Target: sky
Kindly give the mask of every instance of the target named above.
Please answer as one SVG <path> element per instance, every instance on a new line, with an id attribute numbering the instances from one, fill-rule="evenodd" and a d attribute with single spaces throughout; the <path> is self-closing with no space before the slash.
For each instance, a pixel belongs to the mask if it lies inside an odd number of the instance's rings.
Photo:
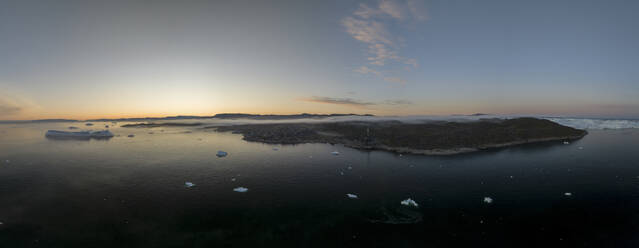
<path id="1" fill-rule="evenodd" d="M 378 115 L 437 115 L 481 113 L 502 114 L 639 118 L 639 16 L 639 1 L 572 1 L 464 0 L 405 0 L 359 1 L 352 0 L 290 1 L 239 0 L 229 1 L 135 1 L 67 1 L 0 0 L 0 120 L 59 118 L 83 119 L 183 115 L 210 115 L 227 112 L 266 114 L 323 113 L 368 113 Z"/>

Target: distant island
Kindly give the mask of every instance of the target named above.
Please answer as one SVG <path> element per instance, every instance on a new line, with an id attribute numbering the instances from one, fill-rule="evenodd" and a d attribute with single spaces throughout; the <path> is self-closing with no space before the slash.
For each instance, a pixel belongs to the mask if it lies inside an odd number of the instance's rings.
<path id="1" fill-rule="evenodd" d="M 406 153 L 432 155 L 449 155 L 537 142 L 552 141 L 567 141 L 579 139 L 586 135 L 587 131 L 564 126 L 548 120 L 532 118 L 518 118 L 514 119 L 483 119 L 476 121 L 459 122 L 439 121 L 420 123 L 406 123 L 398 121 L 362 121 L 307 123 L 249 124 L 225 126 L 212 126 L 203 128 L 212 128 L 220 132 L 231 132 L 243 135 L 243 139 L 247 141 L 277 144 L 325 143 L 338 144 L 360 149 L 383 150 L 401 153 Z"/>
<path id="2" fill-rule="evenodd" d="M 184 115 L 160 117 L 145 117 L 123 118 L 113 118 L 91 119 L 83 120 L 87 122 L 121 122 L 144 121 L 184 120 L 211 119 L 242 119 L 265 120 L 278 120 L 293 119 L 316 118 L 341 117 L 348 116 L 375 116 L 370 114 L 355 114 L 351 113 L 347 114 L 311 114 L 307 113 L 286 115 L 278 115 L 270 114 L 266 115 L 239 113 L 221 113 L 211 116 L 200 116 Z M 0 124 L 40 123 L 55 122 L 82 122 L 82 120 L 64 119 L 42 119 L 38 120 L 0 120 Z"/>

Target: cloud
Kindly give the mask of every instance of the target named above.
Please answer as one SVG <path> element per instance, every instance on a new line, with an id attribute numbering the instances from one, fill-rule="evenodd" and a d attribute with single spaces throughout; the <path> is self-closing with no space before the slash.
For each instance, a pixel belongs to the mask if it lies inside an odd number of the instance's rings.
<path id="1" fill-rule="evenodd" d="M 318 103 L 331 104 L 342 105 L 359 106 L 359 107 L 371 105 L 375 105 L 375 103 L 360 101 L 355 99 L 349 98 L 343 98 L 323 97 L 314 96 L 310 98 L 301 99 L 304 101 Z"/>
<path id="2" fill-rule="evenodd" d="M 412 104 L 412 102 L 407 100 L 387 100 L 383 102 L 386 105 L 408 105 Z"/>
<path id="3" fill-rule="evenodd" d="M 410 12 L 413 18 L 419 21 L 424 21 L 428 19 L 428 16 L 426 10 L 425 4 L 423 1 L 415 0 L 408 0 L 407 3 L 409 12 Z"/>
<path id="4" fill-rule="evenodd" d="M 379 76 L 383 75 L 378 71 L 370 68 L 366 66 L 362 66 L 354 70 L 355 72 L 363 74 L 373 74 Z"/>
<path id="5" fill-rule="evenodd" d="M 24 111 L 24 107 L 18 100 L 8 96 L 4 95 L 0 95 L 0 117 L 10 116 L 14 116 L 19 114 Z"/>
<path id="6" fill-rule="evenodd" d="M 40 107 L 28 99 L 20 96 L 16 94 L 7 94 L 8 91 L 0 89 L 0 119 L 16 118 L 40 109 Z"/>
<path id="7" fill-rule="evenodd" d="M 377 105 L 387 105 L 391 106 L 402 105 L 408 105 L 413 103 L 406 100 L 388 100 L 377 102 L 369 102 L 355 99 L 351 98 L 340 98 L 328 97 L 312 96 L 314 97 L 300 99 L 303 101 L 309 102 L 326 104 L 345 105 L 357 107 L 363 107 Z"/>
<path id="8" fill-rule="evenodd" d="M 11 116 L 19 114 L 23 110 L 21 107 L 10 104 L 2 101 L 2 99 L 0 99 L 0 116 Z"/>
<path id="9" fill-rule="evenodd" d="M 409 65 L 415 67 L 419 66 L 417 60 L 413 58 L 407 58 L 400 55 L 400 47 L 403 39 L 392 34 L 388 29 L 385 22 L 389 21 L 397 21 L 401 22 L 410 19 L 421 21 L 426 20 L 426 14 L 423 2 L 416 0 L 397 1 L 395 0 L 381 0 L 376 7 L 371 7 L 365 3 L 360 4 L 358 9 L 354 11 L 352 16 L 347 17 L 342 20 L 342 24 L 345 28 L 347 33 L 354 39 L 367 45 L 367 55 L 368 64 L 380 67 L 387 65 L 394 62 Z M 366 74 L 370 73 L 382 78 L 386 77 L 378 70 L 363 66 L 353 71 L 360 73 Z M 392 80 L 384 80 L 394 82 L 401 81 L 405 82 L 405 80 L 398 80 L 391 78 Z"/>
<path id="10" fill-rule="evenodd" d="M 354 17 L 348 17 L 344 19 L 343 18 L 342 23 L 348 33 L 355 39 L 362 42 L 372 44 L 393 44 L 392 37 L 389 33 L 386 28 L 382 23 L 375 21 L 371 21 L 353 18 Z"/>
<path id="11" fill-rule="evenodd" d="M 407 81 L 403 79 L 398 77 L 385 77 L 384 80 L 385 81 L 393 83 L 401 84 L 405 84 L 406 82 Z"/>
<path id="12" fill-rule="evenodd" d="M 406 14 L 405 11 L 406 7 L 400 4 L 395 1 L 384 0 L 379 3 L 379 8 L 381 12 L 389 15 L 394 18 L 398 19 L 402 19 L 406 18 Z"/>

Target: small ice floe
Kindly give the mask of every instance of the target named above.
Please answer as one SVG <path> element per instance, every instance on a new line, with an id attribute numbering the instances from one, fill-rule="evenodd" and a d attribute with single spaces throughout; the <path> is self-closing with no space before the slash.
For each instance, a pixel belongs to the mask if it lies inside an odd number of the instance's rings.
<path id="1" fill-rule="evenodd" d="M 417 207 L 419 206 L 415 201 L 410 198 L 407 199 L 400 202 L 402 205 L 409 206 Z"/>
<path id="2" fill-rule="evenodd" d="M 234 182 L 236 181 L 236 178 L 232 178 L 231 181 Z"/>
<path id="3" fill-rule="evenodd" d="M 349 194 L 351 193 L 347 194 L 346 194 L 348 198 L 354 199 L 358 199 L 358 196 L 354 194 Z"/>
<path id="4" fill-rule="evenodd" d="M 564 145 L 568 145 L 571 143 L 567 141 L 564 141 L 563 143 Z"/>
<path id="5" fill-rule="evenodd" d="M 216 156 L 219 157 L 224 157 L 228 155 L 228 153 L 224 151 L 220 151 L 222 150 L 218 151 L 217 150 Z"/>
<path id="6" fill-rule="evenodd" d="M 248 188 L 242 187 L 236 187 L 238 188 L 234 188 L 233 191 L 243 193 L 248 191 Z"/>
<path id="7" fill-rule="evenodd" d="M 571 192 L 567 192 L 563 194 L 566 196 L 572 196 L 572 193 Z"/>
<path id="8" fill-rule="evenodd" d="M 333 155 L 336 156 L 340 154 L 338 151 L 334 151 L 330 153 Z"/>
<path id="9" fill-rule="evenodd" d="M 88 126 L 92 126 L 95 124 L 91 123 L 87 123 L 84 125 Z"/>
<path id="10" fill-rule="evenodd" d="M 489 204 L 491 204 L 493 201 L 494 200 L 490 197 L 484 197 L 483 202 Z"/>
<path id="11" fill-rule="evenodd" d="M 136 135 L 131 134 L 130 133 L 127 137 L 131 138 L 135 136 Z"/>
<path id="12" fill-rule="evenodd" d="M 194 183 L 190 182 L 185 182 L 185 186 L 188 188 L 194 187 L 196 185 Z"/>

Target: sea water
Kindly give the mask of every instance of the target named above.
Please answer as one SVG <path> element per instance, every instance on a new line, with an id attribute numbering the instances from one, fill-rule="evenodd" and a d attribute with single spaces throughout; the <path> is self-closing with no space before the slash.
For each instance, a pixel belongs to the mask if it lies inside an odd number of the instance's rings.
<path id="1" fill-rule="evenodd" d="M 638 247 L 639 240 L 639 129 L 590 130 L 586 138 L 566 144 L 561 141 L 519 146 L 454 156 L 422 156 L 358 150 L 330 144 L 272 145 L 242 141 L 241 135 L 191 127 L 123 128 L 118 124 L 96 122 L 92 128 L 76 123 L 0 124 L 0 247 L 129 247 L 306 246 L 432 247 L 467 246 L 519 247 L 526 246 Z M 117 137 L 105 140 L 48 140 L 44 135 L 48 129 L 68 130 L 68 126 L 98 129 L 106 125 Z M 400 204 L 409 198 L 417 203 L 417 207 Z M 226 157 L 216 157 L 217 150 L 228 152 Z"/>

